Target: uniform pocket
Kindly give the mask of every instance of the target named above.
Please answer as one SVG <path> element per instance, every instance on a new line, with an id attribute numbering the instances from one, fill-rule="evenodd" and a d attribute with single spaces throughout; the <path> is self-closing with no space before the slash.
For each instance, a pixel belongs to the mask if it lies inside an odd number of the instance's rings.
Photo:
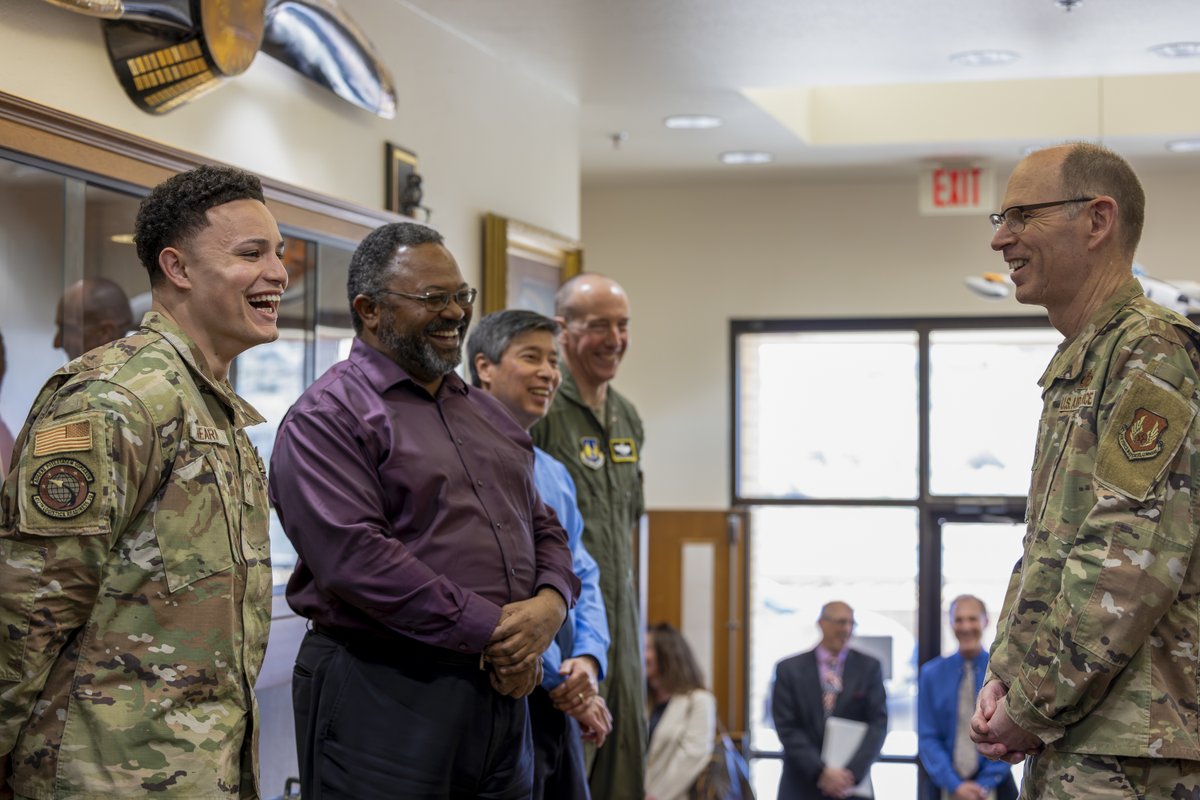
<path id="1" fill-rule="evenodd" d="M 46 548 L 15 539 L 0 539 L 0 603 L 0 618 L 4 624 L 0 637 L 0 680 L 17 682 L 22 679 L 26 645 L 30 634 L 31 620 L 35 599 L 46 557 Z"/>
<path id="2" fill-rule="evenodd" d="M 175 593 L 204 578 L 231 569 L 234 563 L 225 497 L 218 475 L 221 465 L 219 459 L 212 449 L 193 446 L 189 451 L 180 455 L 161 497 L 155 515 L 154 528 L 169 591 Z"/>
<path id="3" fill-rule="evenodd" d="M 1054 449 L 1042 457 L 1052 457 L 1055 461 L 1052 471 L 1042 479 L 1049 481 L 1040 495 L 1035 484 L 1032 496 L 1045 498 L 1037 521 L 1040 527 L 1068 546 L 1072 544 L 1082 523 L 1096 503 L 1095 485 L 1092 474 L 1096 440 L 1094 431 L 1079 422 L 1075 414 L 1063 414 L 1056 421 L 1056 427 L 1046 446 Z"/>

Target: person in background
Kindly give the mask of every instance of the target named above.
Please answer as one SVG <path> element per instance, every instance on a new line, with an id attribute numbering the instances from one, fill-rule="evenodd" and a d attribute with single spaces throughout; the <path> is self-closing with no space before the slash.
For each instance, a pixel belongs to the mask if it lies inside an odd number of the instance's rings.
<path id="1" fill-rule="evenodd" d="M 970 723 L 989 658 L 983 646 L 983 632 L 989 622 L 983 601 L 972 595 L 961 595 L 951 602 L 949 615 L 958 648 L 954 654 L 935 658 L 922 665 L 919 677 L 918 710 L 919 756 L 933 787 L 928 800 L 986 800 L 994 794 L 996 800 L 1016 800 L 1017 790 L 1009 765 L 1003 762 L 990 761 L 979 754 L 971 738 Z"/>
<path id="2" fill-rule="evenodd" d="M 137 249 L 154 294 L 154 305 L 138 332 L 68 362 L 44 384 L 20 433 L 0 503 L 0 782 L 10 772 L 10 787 L 21 798 L 258 798 L 258 714 L 254 688 L 265 653 L 271 616 L 272 587 L 266 482 L 262 463 L 244 429 L 264 419 L 233 392 L 227 373 L 239 353 L 277 338 L 278 309 L 288 278 L 280 258 L 284 243 L 256 176 L 233 168 L 203 166 L 167 179 L 143 200 L 134 223 Z"/>
<path id="3" fill-rule="evenodd" d="M 772 704 L 775 726 L 784 752 L 783 767 L 778 796 L 780 800 L 816 800 L 847 797 L 866 776 L 881 750 L 888 724 L 887 702 L 880 661 L 848 647 L 855 625 L 853 609 L 844 602 L 831 601 L 822 608 L 817 622 L 823 637 L 815 649 L 783 660 L 776 665 Z M 825 764 L 822 754 L 827 721 L 831 716 L 866 723 L 866 731 L 856 750 L 843 768 Z"/>
<path id="4" fill-rule="evenodd" d="M 583 521 L 576 504 L 574 484 L 564 466 L 539 448 L 534 448 L 534 482 L 544 502 L 553 509 L 567 532 L 574 571 L 582 582 L 579 600 L 560 632 L 543 655 L 543 681 L 529 697 L 534 753 L 534 800 L 585 800 L 590 797 L 581 736 L 600 747 L 611 730 L 612 718 L 596 687 L 605 674 L 609 636 L 603 598 L 600 591 L 598 567 L 582 543 Z M 467 351 L 473 384 L 498 399 L 526 431 L 547 413 L 561 379 L 556 340 L 558 323 L 531 310 L 506 310 L 487 315 L 476 326 L 469 339 Z"/>
<path id="5" fill-rule="evenodd" d="M 641 451 L 645 433 L 634 405 L 611 386 L 629 345 L 630 303 L 621 285 L 604 276 L 587 272 L 566 281 L 555 296 L 556 319 L 561 326 L 560 349 L 564 360 L 563 383 L 547 415 L 531 429 L 534 443 L 566 466 L 576 486 L 578 504 L 584 520 L 583 542 L 598 564 L 611 639 L 608 676 L 599 687 L 614 717 L 614 730 L 606 747 L 594 753 L 590 779 L 592 794 L 598 798 L 634 799 L 642 792 L 646 737 L 643 714 L 644 686 L 638 594 L 634 581 L 633 540 L 643 509 Z"/>
<path id="6" fill-rule="evenodd" d="M 716 731 L 716 703 L 714 695 L 706 689 L 697 660 L 682 633 L 670 624 L 663 621 L 650 628 L 645 636 L 645 668 L 647 691 L 649 746 L 647 756 L 645 787 L 645 800 L 683 800 L 712 755 Z"/>
<path id="7" fill-rule="evenodd" d="M 475 297 L 438 231 L 411 222 L 378 227 L 359 244 L 348 268 L 347 295 L 356 336 L 349 357 L 330 368 L 302 394 L 281 423 L 271 461 L 270 494 L 285 532 L 300 556 L 286 591 L 290 606 L 313 624 L 299 648 L 292 685 L 302 792 L 306 800 L 394 798 L 529 798 L 533 786 L 533 757 L 526 697 L 542 682 L 542 657 L 579 595 L 566 533 L 534 487 L 532 441 L 500 402 L 456 375 Z"/>
<path id="8" fill-rule="evenodd" d="M 1031 479 L 1024 550 L 1011 575 L 972 729 L 981 753 L 1015 762 L 1029 756 L 1022 783 L 1023 797 L 1101 797 L 1122 786 L 1127 797 L 1200 797 L 1200 683 L 1197 679 L 1197 621 L 1200 617 L 1200 504 L 1195 493 L 1200 469 L 1200 330 L 1185 318 L 1148 300 L 1131 269 L 1145 218 L 1145 193 L 1130 164 L 1115 152 L 1088 142 L 1039 150 L 1018 163 L 1007 184 L 1002 211 L 992 215 L 992 245 L 1009 267 L 1018 303 L 1042 306 L 1064 340 L 1039 381 L 1043 402 Z"/>
<path id="9" fill-rule="evenodd" d="M 84 278 L 68 287 L 56 307 L 54 347 L 63 349 L 71 360 L 86 352 L 124 336 L 134 325 L 130 301 L 119 285 L 105 278 Z"/>

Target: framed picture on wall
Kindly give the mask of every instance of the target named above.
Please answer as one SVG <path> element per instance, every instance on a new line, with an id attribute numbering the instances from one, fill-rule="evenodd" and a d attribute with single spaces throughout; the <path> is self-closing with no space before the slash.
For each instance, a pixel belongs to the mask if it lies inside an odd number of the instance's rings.
<path id="1" fill-rule="evenodd" d="M 554 295 L 561 284 L 582 271 L 582 245 L 578 242 L 527 224 L 489 213 L 484 218 L 484 255 L 482 297 L 483 314 L 510 308 L 530 309 L 551 317 L 554 313 Z"/>
<path id="2" fill-rule="evenodd" d="M 417 158 L 416 154 L 390 142 L 385 142 L 386 187 L 385 192 L 385 208 L 390 211 L 414 217 L 416 208 L 421 205 L 421 192 L 420 177 L 417 173 Z"/>

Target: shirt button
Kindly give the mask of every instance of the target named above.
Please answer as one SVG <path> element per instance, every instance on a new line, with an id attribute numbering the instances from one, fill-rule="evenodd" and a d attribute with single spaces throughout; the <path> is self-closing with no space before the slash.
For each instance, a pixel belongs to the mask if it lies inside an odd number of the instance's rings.
<path id="1" fill-rule="evenodd" d="M 495 522 L 495 526 L 497 529 L 501 529 L 502 528 L 502 524 L 497 522 L 496 524 Z"/>
<path id="2" fill-rule="evenodd" d="M 515 568 L 510 568 L 510 573 L 515 576 L 516 574 Z"/>
<path id="3" fill-rule="evenodd" d="M 478 486 L 482 487 L 483 485 L 483 481 L 481 480 L 477 480 L 476 482 Z"/>
<path id="4" fill-rule="evenodd" d="M 461 445 L 464 443 L 463 442 L 462 438 L 456 438 L 456 440 L 457 444 Z"/>
<path id="5" fill-rule="evenodd" d="M 460 643 L 458 647 L 459 647 L 460 650 L 466 650 L 468 646 L 464 643 Z"/>

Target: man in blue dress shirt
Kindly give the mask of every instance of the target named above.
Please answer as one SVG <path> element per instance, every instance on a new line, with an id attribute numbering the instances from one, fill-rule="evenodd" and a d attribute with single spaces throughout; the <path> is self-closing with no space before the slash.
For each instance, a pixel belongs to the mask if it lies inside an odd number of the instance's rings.
<path id="1" fill-rule="evenodd" d="M 960 595 L 950 605 L 950 619 L 960 649 L 951 655 L 934 658 L 920 668 L 918 701 L 919 757 L 933 785 L 929 798 L 952 798 L 956 800 L 985 800 L 995 794 L 996 800 L 1015 800 L 1017 793 L 1010 766 L 1002 761 L 989 761 L 978 753 L 969 737 L 969 722 L 988 664 L 988 652 L 982 645 L 982 636 L 988 620 L 984 602 L 973 595 Z"/>
<path id="2" fill-rule="evenodd" d="M 581 582 L 580 598 L 563 628 L 543 656 L 543 682 L 528 698 L 535 755 L 533 799 L 589 800 L 590 796 L 582 748 L 584 738 L 600 746 L 611 730 L 612 720 L 603 698 L 597 692 L 598 681 L 604 677 L 610 640 L 605 607 L 599 584 L 599 567 L 581 542 L 584 523 L 576 501 L 575 486 L 565 466 L 535 446 L 534 482 L 543 502 L 554 510 L 568 535 L 574 570 Z M 497 398 L 526 431 L 547 413 L 561 379 L 556 342 L 558 323 L 533 311 L 505 310 L 483 317 L 471 336 L 467 349 L 473 384 Z"/>

